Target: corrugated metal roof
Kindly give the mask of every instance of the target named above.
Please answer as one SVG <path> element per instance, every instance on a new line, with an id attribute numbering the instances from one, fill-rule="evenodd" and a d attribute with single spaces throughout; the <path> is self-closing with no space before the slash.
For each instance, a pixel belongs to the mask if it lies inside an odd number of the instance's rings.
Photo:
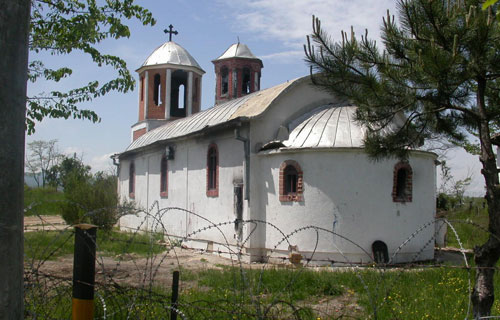
<path id="1" fill-rule="evenodd" d="M 236 44 L 231 45 L 221 56 L 214 60 L 214 61 L 226 59 L 231 58 L 239 58 L 254 59 L 258 59 L 250 50 L 245 44 L 240 43 L 236 43 Z"/>
<path id="2" fill-rule="evenodd" d="M 203 69 L 200 66 L 194 58 L 190 55 L 188 51 L 178 44 L 172 41 L 169 41 L 160 46 L 156 49 L 153 52 L 145 61 L 140 68 L 144 67 L 157 65 L 164 64 L 171 64 L 175 65 L 193 67 L 198 69 L 204 73 Z"/>
<path id="3" fill-rule="evenodd" d="M 265 111 L 278 95 L 295 82 L 300 81 L 299 79 L 264 90 L 255 92 L 240 98 L 232 100 L 184 118 L 169 122 L 146 133 L 131 143 L 125 152 L 141 148 L 156 142 L 180 137 L 206 129 L 240 117 L 252 118 L 260 114 Z"/>
<path id="4" fill-rule="evenodd" d="M 354 148 L 363 147 L 363 138 L 367 129 L 353 119 L 357 108 L 353 106 L 342 106 L 328 105 L 316 109 L 305 117 L 305 119 L 300 121 L 298 125 L 291 130 L 288 140 L 282 142 L 288 149 L 308 148 L 330 148 L 349 147 Z"/>

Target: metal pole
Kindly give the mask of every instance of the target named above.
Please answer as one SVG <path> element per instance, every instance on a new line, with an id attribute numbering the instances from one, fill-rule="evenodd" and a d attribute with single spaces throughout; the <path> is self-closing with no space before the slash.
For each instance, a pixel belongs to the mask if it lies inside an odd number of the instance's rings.
<path id="1" fill-rule="evenodd" d="M 174 271 L 173 276 L 172 290 L 171 305 L 172 306 L 170 319 L 173 320 L 177 320 L 178 297 L 179 283 L 179 271 Z"/>
<path id="2" fill-rule="evenodd" d="M 72 320 L 92 320 L 94 313 L 94 294 L 95 272 L 96 235 L 97 227 L 89 224 L 81 224 L 75 226 L 75 241 L 74 254 L 73 279 Z"/>

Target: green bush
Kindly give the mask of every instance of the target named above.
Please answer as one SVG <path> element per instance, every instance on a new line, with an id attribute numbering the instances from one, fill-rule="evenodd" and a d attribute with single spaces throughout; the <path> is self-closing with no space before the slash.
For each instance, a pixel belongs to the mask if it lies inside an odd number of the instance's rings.
<path id="1" fill-rule="evenodd" d="M 118 217 L 117 207 L 118 203 L 117 186 L 116 177 L 99 172 L 94 175 L 88 174 L 81 174 L 78 172 L 72 172 L 66 177 L 64 193 L 67 203 L 62 204 L 62 216 L 68 224 L 87 223 L 91 223 L 105 230 L 110 230 L 117 221 Z"/>
<path id="2" fill-rule="evenodd" d="M 64 200 L 64 196 L 62 192 L 59 191 L 55 188 L 47 186 L 43 188 L 41 187 L 32 188 L 26 185 L 24 187 L 24 202 L 25 214 L 26 216 L 39 215 L 57 215 L 61 214 L 61 204 Z"/>

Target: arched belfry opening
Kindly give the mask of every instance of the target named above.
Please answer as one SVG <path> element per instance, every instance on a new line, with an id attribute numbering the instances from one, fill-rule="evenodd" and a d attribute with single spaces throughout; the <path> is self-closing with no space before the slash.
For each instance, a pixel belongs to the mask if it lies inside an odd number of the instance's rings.
<path id="1" fill-rule="evenodd" d="M 154 96 L 153 98 L 156 106 L 162 105 L 161 104 L 161 78 L 160 74 L 156 73 L 154 77 L 154 83 L 153 88 L 154 92 Z"/>
<path id="2" fill-rule="evenodd" d="M 202 82 L 202 77 L 205 72 L 187 50 L 172 40 L 172 36 L 179 34 L 171 25 L 164 31 L 169 35 L 169 40 L 155 50 L 145 61 L 137 71 L 140 79 L 139 98 L 139 111 L 138 122 L 132 126 L 132 141 L 149 131 L 170 121 L 189 116 L 201 110 Z"/>
<path id="3" fill-rule="evenodd" d="M 186 88 L 188 80 L 188 73 L 183 70 L 177 70 L 172 73 L 171 83 L 170 110 L 170 117 L 186 117 L 186 96 L 187 92 Z"/>
<path id="4" fill-rule="evenodd" d="M 256 91 L 260 90 L 260 77 L 263 66 L 262 61 L 255 56 L 245 44 L 237 43 L 231 46 L 219 57 L 211 62 L 214 62 L 216 77 L 216 90 L 215 99 L 217 104 L 236 98 L 238 98 Z"/>
<path id="5" fill-rule="evenodd" d="M 247 94 L 251 92 L 251 83 L 250 74 L 251 76 L 250 68 L 246 67 L 243 68 L 242 83 L 242 88 L 241 90 L 243 95 Z"/>

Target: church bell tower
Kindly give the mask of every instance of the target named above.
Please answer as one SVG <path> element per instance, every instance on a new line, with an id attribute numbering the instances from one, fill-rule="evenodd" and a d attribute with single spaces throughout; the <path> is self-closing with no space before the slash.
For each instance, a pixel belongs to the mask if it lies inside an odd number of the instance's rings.
<path id="1" fill-rule="evenodd" d="M 241 97 L 247 94 L 260 90 L 260 85 L 261 69 L 264 67 L 262 61 L 255 56 L 246 45 L 238 42 L 232 45 L 219 57 L 212 61 L 215 67 L 216 79 L 216 89 L 215 100 L 217 104 L 237 98 Z"/>
<path id="2" fill-rule="evenodd" d="M 205 72 L 187 50 L 172 40 L 172 35 L 178 33 L 171 24 L 165 31 L 169 36 L 169 40 L 155 50 L 136 71 L 139 75 L 139 113 L 138 122 L 132 126 L 132 142 L 147 132 L 170 121 L 189 116 L 200 111 L 201 105 L 201 91 L 202 77 Z"/>

